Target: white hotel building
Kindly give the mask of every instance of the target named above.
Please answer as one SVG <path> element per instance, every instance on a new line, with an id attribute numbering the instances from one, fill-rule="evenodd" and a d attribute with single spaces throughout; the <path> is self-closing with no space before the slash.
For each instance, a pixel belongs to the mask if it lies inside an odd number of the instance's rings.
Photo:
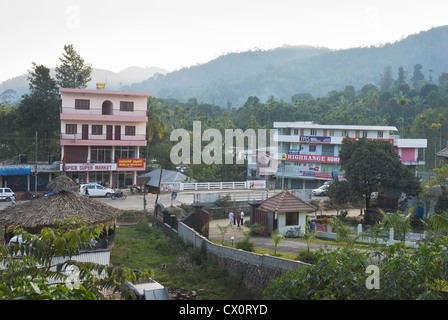
<path id="1" fill-rule="evenodd" d="M 365 137 L 369 139 L 380 139 L 390 141 L 401 158 L 403 164 L 414 170 L 419 166 L 425 165 L 424 156 L 424 150 L 427 146 L 427 139 L 402 139 L 397 135 L 393 135 L 398 131 L 396 127 L 390 126 L 335 125 L 321 125 L 310 122 L 274 122 L 274 127 L 278 132 L 276 140 L 278 144 L 278 152 L 277 157 L 282 160 L 276 171 L 275 175 L 283 184 L 286 189 L 312 189 L 318 187 L 328 180 L 332 180 L 332 175 L 337 174 L 339 178 L 344 178 L 340 166 L 339 152 L 344 138 L 348 137 L 353 139 Z"/>

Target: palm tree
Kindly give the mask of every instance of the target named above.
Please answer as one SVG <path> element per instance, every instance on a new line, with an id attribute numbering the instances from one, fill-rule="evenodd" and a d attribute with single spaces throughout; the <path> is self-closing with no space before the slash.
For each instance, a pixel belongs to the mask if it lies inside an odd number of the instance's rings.
<path id="1" fill-rule="evenodd" d="M 273 239 L 274 243 L 274 255 L 276 255 L 277 247 L 280 242 L 284 239 L 284 236 L 280 233 L 278 229 L 275 229 L 271 234 L 271 238 Z"/>
<path id="2" fill-rule="evenodd" d="M 148 120 L 147 124 L 148 134 L 148 141 L 152 141 L 152 140 L 156 134 L 161 140 L 167 128 L 167 125 L 163 119 L 163 116 L 169 116 L 170 114 L 169 110 L 168 110 L 166 105 L 159 101 L 155 98 L 149 97 L 147 101 L 147 108 Z"/>
<path id="3" fill-rule="evenodd" d="M 333 217 L 330 222 L 330 223 L 332 227 L 335 231 L 337 235 L 337 241 L 340 242 L 346 242 L 346 246 L 349 247 L 353 247 L 353 246 L 356 241 L 360 236 L 352 231 L 350 227 L 340 219 L 336 217 Z"/>
<path id="4" fill-rule="evenodd" d="M 218 223 L 217 225 L 220 231 L 222 238 L 222 244 L 224 244 L 224 237 L 226 233 L 228 228 L 233 226 L 229 223 L 229 224 L 225 226 L 220 226 Z"/>
<path id="5" fill-rule="evenodd" d="M 399 210 L 394 213 L 385 214 L 383 221 L 382 221 L 385 227 L 389 227 L 393 228 L 395 234 L 400 242 L 404 244 L 406 233 L 411 232 L 411 216 L 413 211 L 413 207 L 409 211 L 408 215 L 404 214 Z"/>
<path id="6" fill-rule="evenodd" d="M 438 212 L 434 212 L 429 215 L 428 220 L 430 225 L 434 230 L 439 231 L 448 231 L 448 213 L 446 212 L 436 213 Z"/>

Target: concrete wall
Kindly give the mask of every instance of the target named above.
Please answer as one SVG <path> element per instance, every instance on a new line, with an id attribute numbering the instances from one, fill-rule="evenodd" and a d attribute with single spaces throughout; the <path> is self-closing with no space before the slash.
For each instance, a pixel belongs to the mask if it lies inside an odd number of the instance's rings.
<path id="1" fill-rule="evenodd" d="M 289 260 L 272 256 L 253 253 L 238 249 L 231 248 L 215 244 L 211 242 L 183 223 L 179 221 L 176 234 L 182 238 L 184 242 L 189 243 L 196 247 L 200 247 L 204 241 L 207 251 L 217 263 L 228 271 L 229 275 L 236 278 L 242 282 L 258 296 L 253 298 L 262 298 L 262 293 L 270 281 L 278 277 L 287 272 L 295 270 L 303 266 L 309 265 L 302 262 Z"/>

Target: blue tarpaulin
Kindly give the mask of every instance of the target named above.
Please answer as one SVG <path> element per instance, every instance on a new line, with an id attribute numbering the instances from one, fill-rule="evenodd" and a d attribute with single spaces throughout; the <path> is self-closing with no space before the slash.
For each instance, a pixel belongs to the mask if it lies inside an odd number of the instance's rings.
<path id="1" fill-rule="evenodd" d="M 31 169 L 29 168 L 0 168 L 0 175 L 6 176 L 17 175 L 28 175 L 31 173 Z"/>

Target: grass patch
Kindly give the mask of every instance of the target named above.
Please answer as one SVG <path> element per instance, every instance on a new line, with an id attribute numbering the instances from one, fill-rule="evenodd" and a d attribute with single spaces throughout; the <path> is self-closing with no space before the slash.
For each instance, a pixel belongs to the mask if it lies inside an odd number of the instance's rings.
<path id="1" fill-rule="evenodd" d="M 160 229 L 151 227 L 146 222 L 141 222 L 135 226 L 117 228 L 114 247 L 111 252 L 111 264 L 115 266 L 126 267 L 134 269 L 152 271 L 155 279 L 170 290 L 184 288 L 189 291 L 198 291 L 197 299 L 206 300 L 252 299 L 252 294 L 237 281 L 227 275 L 224 269 L 218 267 L 210 261 L 204 248 L 197 248 L 184 244 L 180 238 L 169 239 Z"/>

